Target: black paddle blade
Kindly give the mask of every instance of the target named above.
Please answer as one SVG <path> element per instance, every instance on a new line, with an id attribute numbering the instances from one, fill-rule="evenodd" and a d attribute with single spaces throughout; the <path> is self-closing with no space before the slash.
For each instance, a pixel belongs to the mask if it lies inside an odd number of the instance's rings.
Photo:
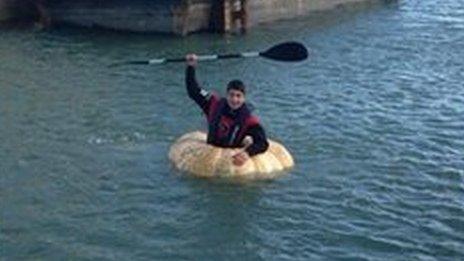
<path id="1" fill-rule="evenodd" d="M 279 44 L 269 49 L 264 52 L 260 52 L 260 56 L 274 60 L 281 61 L 291 62 L 302 61 L 308 58 L 308 51 L 304 45 L 300 43 L 296 42 L 284 42 L 286 43 Z"/>

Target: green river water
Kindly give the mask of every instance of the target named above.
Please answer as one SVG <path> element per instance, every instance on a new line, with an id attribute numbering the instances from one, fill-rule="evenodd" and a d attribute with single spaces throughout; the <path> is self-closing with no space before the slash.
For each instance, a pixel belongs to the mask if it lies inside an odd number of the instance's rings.
<path id="1" fill-rule="evenodd" d="M 342 10 L 318 14 L 306 18 L 258 26 L 245 36 L 194 35 L 183 38 L 173 36 L 132 34 L 64 27 L 42 31 L 31 28 L 2 28 L 0 35 L 0 260 L 464 260 L 464 2 L 459 0 L 411 0 L 353 10 Z M 240 77 L 249 87 L 248 99 L 254 104 L 269 137 L 281 141 L 293 154 L 297 166 L 285 176 L 272 181 L 239 183 L 222 180 L 200 180 L 187 177 L 173 170 L 167 157 L 169 147 L 181 134 L 206 127 L 200 111 L 187 97 L 184 82 L 184 65 L 108 67 L 112 62 L 170 56 L 183 56 L 186 52 L 212 53 L 261 50 L 288 39 L 301 41 L 312 50 L 309 61 L 292 64 L 252 59 L 203 63 L 198 67 L 198 78 L 205 87 L 223 92 L 226 82 Z"/>

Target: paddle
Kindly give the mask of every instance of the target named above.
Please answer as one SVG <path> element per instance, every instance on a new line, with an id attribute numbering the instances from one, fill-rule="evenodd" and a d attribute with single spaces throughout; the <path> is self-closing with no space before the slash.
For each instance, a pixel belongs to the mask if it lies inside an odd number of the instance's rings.
<path id="1" fill-rule="evenodd" d="M 244 58 L 257 57 L 261 57 L 277 61 L 291 62 L 295 62 L 300 61 L 307 59 L 308 55 L 308 51 L 305 46 L 300 43 L 296 42 L 284 42 L 276 45 L 263 52 L 249 52 L 230 54 L 208 55 L 198 55 L 198 61 L 210 61 L 220 59 Z M 184 62 L 186 58 L 163 58 L 159 59 L 155 59 L 135 61 L 131 61 L 114 64 L 110 66 L 127 65 L 139 65 L 160 64 L 176 62 Z"/>

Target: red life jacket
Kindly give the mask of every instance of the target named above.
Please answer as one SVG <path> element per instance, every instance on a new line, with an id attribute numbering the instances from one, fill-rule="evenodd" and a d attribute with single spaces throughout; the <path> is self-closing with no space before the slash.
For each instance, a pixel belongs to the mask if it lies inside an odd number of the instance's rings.
<path id="1" fill-rule="evenodd" d="M 246 104 L 241 107 L 234 118 L 231 117 L 224 113 L 224 109 L 227 105 L 227 100 L 214 94 L 211 97 L 207 118 L 209 127 L 208 132 L 207 142 L 213 145 L 223 147 L 234 147 L 232 148 L 242 147 L 242 143 L 246 133 L 249 128 L 258 124 L 259 124 L 259 119 L 255 116 L 252 115 Z"/>

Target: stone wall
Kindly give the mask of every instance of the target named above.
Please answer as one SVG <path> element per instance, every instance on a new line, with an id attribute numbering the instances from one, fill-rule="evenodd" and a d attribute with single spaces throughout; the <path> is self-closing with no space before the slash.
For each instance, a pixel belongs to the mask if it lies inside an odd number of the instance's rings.
<path id="1" fill-rule="evenodd" d="M 137 32 L 153 32 L 172 33 L 185 35 L 190 32 L 201 31 L 210 29 L 211 17 L 218 17 L 211 15 L 212 2 L 217 0 L 0 0 L 0 21 L 15 17 L 34 16 L 44 24 L 69 24 L 90 27 L 98 27 Z M 327 10 L 342 5 L 360 2 L 377 2 L 386 0 L 246 0 L 247 17 L 246 22 L 248 26 L 306 15 L 313 11 Z"/>
<path id="2" fill-rule="evenodd" d="M 310 12 L 328 10 L 344 5 L 371 1 L 373 0 L 249 0 L 248 7 L 251 11 L 249 17 L 249 22 L 251 26 L 256 24 L 270 22 L 283 19 L 287 19 L 295 17 L 308 15 Z"/>
<path id="3" fill-rule="evenodd" d="M 63 23 L 89 27 L 99 27 L 120 30 L 125 30 L 139 32 L 149 32 L 153 31 L 162 32 L 172 32 L 174 28 L 175 13 L 183 13 L 174 7 L 181 8 L 181 0 L 166 1 L 150 1 L 146 0 L 124 1 L 119 0 L 113 1 L 100 1 L 84 0 L 64 1 L 54 1 L 48 4 L 49 14 L 53 23 L 58 24 Z"/>

